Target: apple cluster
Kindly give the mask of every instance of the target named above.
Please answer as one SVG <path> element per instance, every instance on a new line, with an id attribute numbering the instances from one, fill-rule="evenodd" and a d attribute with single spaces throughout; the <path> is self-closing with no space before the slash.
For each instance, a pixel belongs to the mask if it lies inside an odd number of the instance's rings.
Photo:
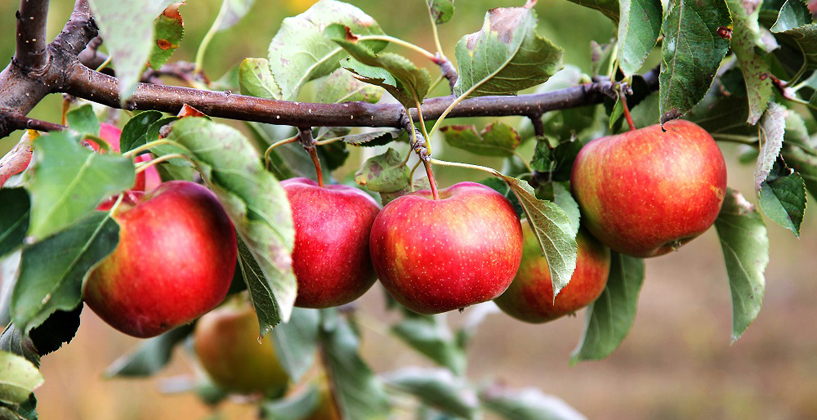
<path id="1" fill-rule="evenodd" d="M 423 314 L 441 313 L 492 300 L 508 315 L 532 323 L 548 322 L 583 308 L 601 296 L 609 275 L 612 251 L 641 258 L 664 255 L 706 231 L 716 220 L 726 192 L 726 172 L 724 158 L 711 136 L 697 124 L 678 120 L 594 140 L 581 149 L 572 167 L 571 188 L 581 211 L 582 225 L 577 234 L 577 264 L 570 282 L 555 298 L 548 264 L 530 224 L 520 218 L 507 198 L 485 185 L 465 182 L 440 190 L 437 198 L 427 189 L 399 197 L 382 207 L 361 189 L 342 185 L 322 185 L 302 177 L 281 181 L 292 209 L 295 234 L 292 268 L 298 283 L 297 307 L 324 308 L 347 304 L 362 296 L 378 278 L 390 295 L 407 309 Z M 250 305 L 229 305 L 207 314 L 224 300 L 231 283 L 237 256 L 236 235 L 231 222 L 215 195 L 202 185 L 185 181 L 167 181 L 145 194 L 144 179 L 137 181 L 113 216 L 120 226 L 120 240 L 116 249 L 91 272 L 83 290 L 85 301 L 100 317 L 120 331 L 138 337 L 151 337 L 201 317 L 196 328 L 196 349 L 203 365 L 216 382 L 239 393 L 279 388 L 288 381 L 268 344 L 240 355 L 224 355 L 232 346 L 217 344 L 229 337 L 254 341 L 259 324 Z M 118 132 L 103 126 L 103 139 L 118 144 Z M 241 360 L 245 367 L 223 366 L 222 360 Z M 243 374 L 244 369 L 269 375 Z M 254 378 L 257 382 L 247 383 L 241 378 Z"/>

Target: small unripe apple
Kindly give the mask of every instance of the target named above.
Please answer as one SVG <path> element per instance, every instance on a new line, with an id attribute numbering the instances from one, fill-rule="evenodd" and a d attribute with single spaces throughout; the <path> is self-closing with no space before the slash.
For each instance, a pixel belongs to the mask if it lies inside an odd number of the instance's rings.
<path id="1" fill-rule="evenodd" d="M 231 222 L 214 194 L 203 186 L 187 181 L 171 181 L 146 194 L 136 193 L 128 195 L 113 216 L 120 227 L 118 244 L 115 250 L 92 271 L 84 286 L 83 296 L 88 306 L 104 320 L 123 333 L 142 338 L 155 336 L 179 325 L 190 322 L 209 311 L 221 302 L 227 294 L 234 272 L 237 254 L 236 236 Z"/>
<path id="2" fill-rule="evenodd" d="M 547 260 L 543 255 L 539 244 L 528 223 L 523 222 L 523 236 L 524 240 L 522 262 L 515 278 L 510 287 L 494 301 L 504 312 L 522 321 L 533 323 L 547 322 L 582 309 L 597 299 L 604 289 L 608 278 L 611 258 L 610 250 L 584 230 L 580 230 L 576 238 L 578 249 L 576 268 L 568 285 L 561 290 L 554 302 L 552 281 Z"/>
<path id="3" fill-rule="evenodd" d="M 519 219 L 509 201 L 503 196 L 490 188 L 480 184 L 464 182 L 439 191 L 439 199 L 433 199 L 431 191 L 424 190 L 400 197 L 386 205 L 377 217 L 372 228 L 370 246 L 373 263 L 379 278 L 391 296 L 408 309 L 423 314 L 434 314 L 462 308 L 496 298 L 507 289 L 518 269 L 522 254 L 522 233 Z"/>
<path id="4" fill-rule="evenodd" d="M 595 237 L 615 251 L 641 258 L 662 255 L 676 249 L 704 232 L 713 224 L 719 213 L 726 191 L 726 167 L 722 153 L 711 136 L 696 124 L 682 120 L 674 120 L 664 124 L 664 130 L 656 125 L 594 140 L 582 148 L 574 163 L 571 179 L 572 190 L 582 212 L 582 222 Z"/>
<path id="5" fill-rule="evenodd" d="M 202 366 L 214 383 L 226 390 L 241 393 L 269 392 L 276 393 L 284 389 L 290 380 L 277 358 L 270 334 L 259 342 L 259 323 L 255 312 L 251 306 L 244 302 L 239 304 L 231 302 L 201 317 L 196 325 L 194 335 L 194 346 L 197 357 Z"/>
<path id="6" fill-rule="evenodd" d="M 281 182 L 291 206 L 295 230 L 295 242 L 292 256 L 294 273 L 298 283 L 296 306 L 310 308 L 324 308 L 346 304 L 363 295 L 376 280 L 369 252 L 369 236 L 372 224 L 380 209 L 376 201 L 366 193 L 356 188 L 342 185 L 318 186 L 317 182 L 304 178 L 293 178 Z"/>

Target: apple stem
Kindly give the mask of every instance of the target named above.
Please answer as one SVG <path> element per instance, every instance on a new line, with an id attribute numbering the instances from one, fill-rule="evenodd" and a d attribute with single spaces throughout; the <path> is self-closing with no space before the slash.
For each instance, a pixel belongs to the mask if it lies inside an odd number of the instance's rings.
<path id="1" fill-rule="evenodd" d="M 431 163 L 443 166 L 460 167 L 458 168 L 472 169 L 481 171 L 486 172 L 492 175 L 496 176 L 502 174 L 497 170 L 492 168 L 476 165 L 464 163 L 444 161 L 432 158 L 431 157 L 430 162 Z"/>
<path id="2" fill-rule="evenodd" d="M 312 160 L 315 167 L 317 178 L 318 186 L 323 187 L 324 186 L 322 170 L 317 152 L 316 148 L 312 147 L 314 148 L 307 149 L 307 150 Z"/>
<path id="3" fill-rule="evenodd" d="M 319 187 L 324 187 L 322 171 L 316 148 L 317 143 L 312 134 L 312 127 L 298 127 L 299 133 L 298 138 L 303 147 L 309 154 L 315 167 Z"/>
<path id="4" fill-rule="evenodd" d="M 436 183 L 431 166 L 430 158 L 429 160 L 422 160 L 425 167 L 429 181 L 432 194 L 434 200 L 440 199 L 437 190 Z"/>
<path id="5" fill-rule="evenodd" d="M 172 159 L 178 158 L 187 160 L 195 164 L 194 160 L 183 154 L 175 153 L 161 156 L 155 159 L 136 165 L 136 174 L 140 173 L 144 171 L 148 168 L 162 162 Z"/>
<path id="6" fill-rule="evenodd" d="M 623 83 L 619 85 L 619 98 L 621 102 L 624 116 L 631 132 L 637 129 L 632 118 L 627 102 L 626 97 L 626 93 L 625 91 L 629 89 L 632 94 L 632 90 L 628 86 Z"/>
<path id="7" fill-rule="evenodd" d="M 265 167 L 268 171 L 270 169 L 271 165 L 270 155 L 273 150 L 274 149 L 282 145 L 292 143 L 299 139 L 299 135 L 295 135 L 295 136 L 276 142 L 267 148 L 264 154 Z"/>

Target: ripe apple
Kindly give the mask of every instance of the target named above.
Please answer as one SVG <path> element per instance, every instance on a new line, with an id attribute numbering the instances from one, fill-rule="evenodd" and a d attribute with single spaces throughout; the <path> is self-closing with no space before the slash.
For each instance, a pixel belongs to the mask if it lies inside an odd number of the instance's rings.
<path id="1" fill-rule="evenodd" d="M 375 220 L 371 233 L 370 246 L 373 264 L 380 280 L 391 295 L 404 306 L 413 311 L 424 314 L 440 313 L 494 299 L 507 289 L 516 274 L 522 255 L 522 232 L 519 220 L 511 204 L 504 196 L 481 184 L 463 182 L 439 191 L 439 199 L 434 200 L 430 191 L 424 190 L 400 197 L 386 205 Z"/>
<path id="2" fill-rule="evenodd" d="M 284 389 L 289 381 L 288 375 L 282 367 L 275 353 L 271 336 L 267 335 L 259 344 L 259 323 L 255 312 L 251 306 L 245 302 L 230 302 L 201 317 L 196 325 L 194 333 L 194 348 L 199 361 L 214 383 L 227 390 L 240 393 L 269 392 L 275 393 Z"/>
<path id="3" fill-rule="evenodd" d="M 563 288 L 554 300 L 553 295 L 552 281 L 546 258 L 542 254 L 539 244 L 528 223 L 523 222 L 523 253 L 519 271 L 510 286 L 495 302 L 504 312 L 522 321 L 533 323 L 541 323 L 550 321 L 585 307 L 597 299 L 604 289 L 608 278 L 611 257 L 609 248 L 603 245 L 591 235 L 582 229 L 577 236 L 578 251 L 576 268 L 567 286 Z"/>
<path id="4" fill-rule="evenodd" d="M 294 273 L 298 283 L 296 306 L 310 308 L 324 308 L 346 304 L 358 298 L 370 288 L 376 279 L 369 254 L 369 233 L 380 208 L 376 201 L 364 192 L 356 188 L 342 185 L 329 185 L 321 187 L 314 181 L 304 178 L 293 178 L 281 182 L 291 205 L 295 230 L 295 242 L 292 256 Z"/>
<path id="5" fill-rule="evenodd" d="M 119 207 L 113 217 L 120 225 L 119 243 L 115 250 L 92 271 L 84 286 L 83 296 L 89 307 L 108 323 L 123 333 L 142 338 L 156 336 L 174 327 L 191 321 L 212 309 L 224 299 L 231 283 L 235 267 L 237 252 L 236 236 L 231 222 L 213 193 L 203 186 L 187 181 L 171 181 L 146 194 L 132 194 Z"/>
<path id="6" fill-rule="evenodd" d="M 593 140 L 582 149 L 574 162 L 571 179 L 573 193 L 581 209 L 584 223 L 592 234 L 615 251 L 641 258 L 662 255 L 681 246 L 707 230 L 718 216 L 726 191 L 726 167 L 722 153 L 711 136 L 696 124 L 682 120 L 674 120 L 664 124 L 664 131 L 657 125 Z"/>

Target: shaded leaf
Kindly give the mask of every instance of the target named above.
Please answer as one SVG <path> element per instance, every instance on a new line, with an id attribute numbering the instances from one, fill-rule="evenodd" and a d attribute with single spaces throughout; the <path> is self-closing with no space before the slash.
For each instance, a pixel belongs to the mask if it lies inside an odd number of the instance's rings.
<path id="1" fill-rule="evenodd" d="M 65 343 L 70 343 L 78 330 L 80 323 L 80 316 L 83 309 L 83 305 L 81 302 L 75 309 L 68 311 L 58 310 L 53 313 L 40 325 L 32 329 L 28 334 L 37 350 L 38 355 L 44 356 L 57 350 Z"/>
<path id="2" fill-rule="evenodd" d="M 761 308 L 765 287 L 764 272 L 769 260 L 769 244 L 763 219 L 753 206 L 737 191 L 728 188 L 723 205 L 715 225 L 722 247 L 731 290 L 733 315 L 732 326 L 732 342 L 736 341 L 743 333 L 757 316 Z"/>
<path id="3" fill-rule="evenodd" d="M 80 145 L 75 137 L 65 132 L 59 132 L 39 137 L 33 142 L 36 149 L 33 166 L 30 170 L 31 178 L 28 187 L 31 197 L 31 218 L 28 235 L 40 240 L 72 225 L 93 211 L 95 207 L 105 199 L 128 189 L 135 183 L 135 169 L 131 159 L 116 155 L 94 153 Z"/>
<path id="4" fill-rule="evenodd" d="M 153 49 L 154 31 L 154 21 L 163 11 L 178 0 L 161 0 L 146 2 L 136 2 L 128 0 L 88 0 L 94 15 L 94 21 L 116 68 L 116 73 L 119 84 L 119 93 L 123 102 L 129 99 L 133 93 Z"/>
<path id="5" fill-rule="evenodd" d="M 2 203 L 2 211 L 0 211 L 0 258 L 22 245 L 29 224 L 30 210 L 30 202 L 28 193 L 22 188 L 4 189 L 0 189 L 0 203 Z"/>
<path id="6" fill-rule="evenodd" d="M 386 418 L 390 410 L 389 400 L 382 383 L 374 374 L 369 366 L 364 362 L 359 353 L 359 344 L 358 339 L 348 321 L 337 313 L 336 309 L 322 310 L 323 319 L 321 337 L 323 351 L 324 365 L 332 385 L 332 389 L 342 418 L 360 420 L 379 419 Z"/>
<path id="7" fill-rule="evenodd" d="M 456 377 L 448 370 L 410 367 L 382 375 L 384 382 L 390 387 L 413 395 L 425 404 L 466 419 L 473 419 L 477 417 L 478 401 L 476 394 L 467 384 L 464 379 Z"/>
<path id="8" fill-rule="evenodd" d="M 612 251 L 610 272 L 605 289 L 599 297 L 587 308 L 585 327 L 581 340 L 571 356 L 571 365 L 582 361 L 603 359 L 610 355 L 623 342 L 633 325 L 636 313 L 639 294 L 645 275 L 645 265 L 643 260 Z"/>
<path id="9" fill-rule="evenodd" d="M 804 151 L 798 147 L 784 147 L 781 155 L 789 165 L 799 173 L 803 179 L 806 187 L 812 195 L 817 195 L 817 156 L 812 155 Z"/>
<path id="10" fill-rule="evenodd" d="M 798 0 L 787 0 L 780 10 L 777 20 L 770 29 L 772 33 L 795 45 L 797 53 L 803 55 L 803 59 L 808 69 L 812 70 L 817 69 L 817 25 L 812 23 L 812 15 L 805 3 Z"/>
<path id="11" fill-rule="evenodd" d="M 107 213 L 95 212 L 57 234 L 25 248 L 22 253 L 20 273 L 12 293 L 11 312 L 13 322 L 21 331 L 26 332 L 43 323 L 55 310 L 72 311 L 81 303 L 83 281 L 88 275 L 89 270 L 115 249 L 118 243 L 119 226 Z"/>
<path id="12" fill-rule="evenodd" d="M 391 192 L 403 190 L 410 185 L 410 168 L 403 164 L 403 159 L 396 150 L 389 148 L 385 153 L 368 159 L 364 164 L 362 168 L 355 173 L 355 182 L 371 191 L 378 192 Z"/>
<path id="13" fill-rule="evenodd" d="M 39 367 L 40 363 L 40 357 L 31 339 L 13 324 L 11 324 L 0 336 L 0 351 L 10 352 L 22 356 L 36 366 Z"/>
<path id="14" fill-rule="evenodd" d="M 567 183 L 556 182 L 553 183 L 554 203 L 562 209 L 567 216 L 570 223 L 571 229 L 570 233 L 571 237 L 575 238 L 578 232 L 580 225 L 580 212 L 578 204 L 573 197 Z"/>
<path id="15" fill-rule="evenodd" d="M 162 119 L 163 115 L 160 111 L 150 110 L 139 113 L 133 117 L 124 125 L 120 138 L 120 147 L 123 154 L 137 147 L 144 145 L 149 141 L 156 140 L 156 138 L 148 138 L 150 131 L 150 127 L 156 122 Z"/>
<path id="16" fill-rule="evenodd" d="M 802 177 L 798 173 L 787 167 L 782 159 L 778 158 L 768 176 L 761 184 L 761 189 L 759 193 L 759 203 L 765 214 L 771 219 L 782 226 L 790 230 L 799 238 L 800 234 L 800 226 L 803 220 L 807 202 L 805 184 Z"/>
<path id="17" fill-rule="evenodd" d="M 576 4 L 596 10 L 597 10 L 609 18 L 614 22 L 619 22 L 619 10 L 620 8 L 619 1 L 611 0 L 569 0 Z"/>
<path id="18" fill-rule="evenodd" d="M 732 23 L 729 10 L 724 0 L 672 0 L 669 5 L 662 27 L 663 36 L 661 72 L 659 77 L 660 87 L 660 111 L 662 123 L 681 116 L 694 107 L 704 96 L 711 85 L 719 65 L 729 48 L 729 41 L 716 35 L 718 27 L 731 27 Z"/>
<path id="19" fill-rule="evenodd" d="M 8 404 L 16 405 L 26 401 L 31 393 L 44 383 L 44 378 L 38 369 L 29 361 L 22 357 L 12 353 L 0 351 L 0 366 L 4 367 L 0 371 L 0 402 Z"/>
<path id="20" fill-rule="evenodd" d="M 165 9 L 163 13 L 154 21 L 154 37 L 155 41 L 149 59 L 149 64 L 152 69 L 160 69 L 169 59 L 180 44 L 184 34 L 184 26 L 182 18 L 179 12 L 179 8 L 183 3 L 176 3 Z"/>
<path id="21" fill-rule="evenodd" d="M 120 357 L 105 370 L 106 378 L 119 377 L 145 377 L 150 376 L 158 372 L 169 363 L 174 348 L 192 334 L 195 324 L 186 324 L 178 327 L 158 336 L 145 340 L 133 351 Z"/>
<path id="22" fill-rule="evenodd" d="M 451 331 L 445 321 L 445 317 L 441 315 L 433 316 L 410 316 L 391 326 L 392 333 L 419 352 L 442 366 L 446 367 L 459 376 L 464 374 L 467 360 L 463 349 L 457 344 Z"/>
<path id="23" fill-rule="evenodd" d="M 349 135 L 343 137 L 343 142 L 352 145 L 366 147 L 372 147 L 385 145 L 398 138 L 402 134 L 402 130 L 383 130 L 357 134 Z"/>
<path id="24" fill-rule="evenodd" d="M 321 396 L 319 388 L 315 385 L 311 385 L 305 390 L 283 400 L 267 401 L 261 405 L 261 410 L 264 420 L 300 420 L 309 419 L 309 416 L 316 412 L 320 406 L 321 400 Z"/>
<path id="25" fill-rule="evenodd" d="M 620 15 L 621 19 L 618 23 L 618 41 L 617 45 L 619 65 L 624 75 L 629 77 L 636 73 L 643 65 L 648 55 L 655 45 L 661 30 L 662 16 L 663 12 L 660 0 L 620 0 Z"/>
<path id="26" fill-rule="evenodd" d="M 544 394 L 539 390 L 534 388 L 520 389 L 512 389 L 497 385 L 491 385 L 480 391 L 479 398 L 485 408 L 496 413 L 502 418 L 508 420 L 585 420 L 586 418 L 562 400 L 554 396 Z"/>
<path id="27" fill-rule="evenodd" d="M 245 58 L 239 66 L 239 86 L 241 94 L 263 98 L 280 100 L 282 95 L 281 90 L 274 79 L 270 69 L 268 60 L 263 58 Z"/>
<path id="28" fill-rule="evenodd" d="M 760 38 L 760 29 L 758 23 L 759 7 L 752 11 L 746 10 L 746 4 L 741 0 L 726 0 L 732 13 L 733 25 L 731 45 L 732 49 L 736 55 L 742 71 L 748 97 L 750 111 L 747 123 L 754 125 L 760 119 L 767 106 L 772 95 L 772 86 L 770 69 L 766 61 L 754 52 Z"/>
<path id="29" fill-rule="evenodd" d="M 544 82 L 561 68 L 563 50 L 548 40 L 536 34 L 537 16 L 532 8 L 535 2 L 530 2 L 524 7 L 491 9 L 486 15 L 483 27 L 480 31 L 463 37 L 456 45 L 456 56 L 459 69 L 459 77 L 454 88 L 454 94 L 458 96 L 511 95 Z"/>
<path id="30" fill-rule="evenodd" d="M 496 156 L 509 157 L 514 155 L 515 148 L 520 144 L 520 136 L 514 128 L 506 123 L 498 121 L 487 125 L 481 132 L 477 132 L 476 127 L 472 125 L 453 125 L 440 128 L 440 131 L 449 145 L 465 150 L 478 155 L 489 156 Z"/>
<path id="31" fill-rule="evenodd" d="M 280 324 L 273 329 L 272 333 L 275 352 L 283 368 L 294 383 L 299 383 L 301 379 L 314 364 L 317 353 L 319 333 L 320 315 L 319 311 L 313 309 L 295 308 L 289 322 Z"/>
<path id="32" fill-rule="evenodd" d="M 215 123 L 204 118 L 191 117 L 181 119 L 174 123 L 173 130 L 168 138 L 187 148 L 197 162 L 203 177 L 214 192 L 230 217 L 240 238 L 246 246 L 264 277 L 253 275 L 262 284 L 258 287 L 248 284 L 250 295 L 259 318 L 262 336 L 271 330 L 273 325 L 289 319 L 295 301 L 297 284 L 291 266 L 291 254 L 294 244 L 294 230 L 290 207 L 284 191 L 276 179 L 265 170 L 254 148 L 240 132 L 228 126 Z"/>
<path id="33" fill-rule="evenodd" d="M 365 35 L 384 35 L 382 31 L 374 19 L 352 5 L 334 0 L 322 0 L 300 15 L 284 19 L 280 29 L 271 41 L 268 58 L 271 72 L 282 91 L 282 100 L 295 100 L 302 85 L 311 80 L 328 75 L 339 67 L 339 61 L 348 54 L 339 46 L 323 35 L 323 29 L 332 24 L 342 24 L 350 27 L 354 33 Z M 382 50 L 387 44 L 382 41 L 372 41 L 367 44 L 375 52 Z"/>
<path id="34" fill-rule="evenodd" d="M 371 103 L 377 103 L 383 95 L 383 88 L 359 81 L 351 72 L 344 69 L 338 69 L 331 73 L 320 85 L 316 93 L 316 101 L 322 103 L 338 103 L 360 101 Z"/>
<path id="35" fill-rule="evenodd" d="M 497 176 L 508 184 L 518 199 L 526 214 L 527 218 L 547 261 L 553 284 L 554 296 L 558 295 L 559 291 L 567 285 L 571 278 L 576 265 L 577 253 L 577 247 L 575 236 L 571 236 L 572 227 L 570 219 L 566 213 L 554 203 L 536 198 L 535 193 L 528 183 L 519 179 L 497 174 Z"/>

